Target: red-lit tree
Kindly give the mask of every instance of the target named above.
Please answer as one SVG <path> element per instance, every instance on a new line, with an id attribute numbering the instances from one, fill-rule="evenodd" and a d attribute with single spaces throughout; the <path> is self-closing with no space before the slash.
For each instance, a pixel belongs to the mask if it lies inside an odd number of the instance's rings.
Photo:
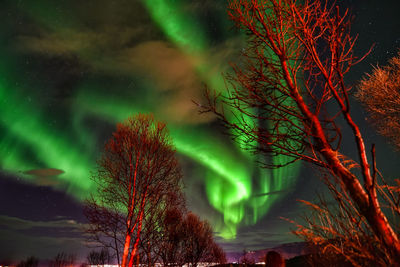
<path id="1" fill-rule="evenodd" d="M 179 248 L 178 244 L 173 237 L 177 232 L 174 227 L 181 223 L 181 215 L 186 213 L 185 199 L 182 191 L 172 191 L 168 194 L 166 202 L 155 202 L 147 207 L 152 210 L 147 212 L 148 216 L 144 217 L 142 234 L 141 235 L 139 247 L 142 255 L 141 259 L 143 263 L 147 263 L 148 266 L 153 266 L 155 262 L 163 261 L 165 263 L 170 262 L 179 262 L 178 258 L 180 258 Z M 181 233 L 177 235 L 181 237 Z"/>
<path id="2" fill-rule="evenodd" d="M 153 204 L 162 205 L 168 205 L 167 200 L 171 192 L 181 191 L 181 172 L 165 124 L 157 122 L 151 116 L 139 115 L 129 119 L 125 122 L 117 125 L 117 129 L 106 145 L 101 158 L 98 163 L 97 173 L 92 177 L 97 186 L 97 193 L 87 200 L 86 212 L 92 232 L 107 239 L 114 239 L 117 248 L 121 246 L 122 258 L 121 266 L 125 267 L 133 265 L 138 256 L 138 248 L 145 217 L 150 216 L 155 209 L 151 208 Z"/>
<path id="3" fill-rule="evenodd" d="M 356 96 L 358 100 L 360 100 L 366 109 L 368 110 L 370 122 L 376 127 L 379 133 L 388 138 L 398 151 L 400 148 L 400 50 L 397 55 L 390 60 L 388 66 L 374 68 L 373 72 L 362 79 L 361 83 L 359 84 Z"/>
<path id="4" fill-rule="evenodd" d="M 182 266 L 186 264 L 189 266 L 197 266 L 198 262 L 217 263 L 226 263 L 226 257 L 222 248 L 214 241 L 212 229 L 209 223 L 200 219 L 198 216 L 190 212 L 186 213 L 180 209 L 172 208 L 167 211 L 163 225 L 161 242 L 157 244 L 156 243 L 158 254 L 164 266 Z"/>
<path id="5" fill-rule="evenodd" d="M 175 207 L 173 207 L 166 210 L 166 213 L 163 222 L 163 227 L 161 230 L 161 238 L 155 249 L 157 254 L 161 260 L 164 266 L 183 266 L 185 262 L 184 252 L 185 248 L 183 245 L 183 239 L 185 238 L 185 234 L 182 230 L 182 225 L 186 212 L 182 210 Z"/>
<path id="6" fill-rule="evenodd" d="M 226 255 L 224 251 L 221 246 L 220 247 L 217 243 L 213 242 L 211 246 L 210 253 L 209 255 L 205 257 L 204 261 L 207 262 L 212 263 L 225 264 L 227 261 Z"/>
<path id="7" fill-rule="evenodd" d="M 182 225 L 181 230 L 184 236 L 183 240 L 183 244 L 185 261 L 189 266 L 196 266 L 199 262 L 213 259 L 206 259 L 213 254 L 214 244 L 213 234 L 211 226 L 207 221 L 203 221 L 196 215 L 190 212 L 185 216 Z"/>
<path id="8" fill-rule="evenodd" d="M 350 35 L 348 11 L 340 12 L 334 1 L 288 0 L 231 0 L 229 6 L 229 15 L 238 27 L 246 32 L 249 46 L 243 50 L 244 60 L 238 65 L 233 65 L 233 74 L 226 77 L 228 83 L 227 94 L 221 95 L 207 93 L 208 105 L 203 106 L 203 111 L 215 113 L 235 137 L 247 140 L 247 148 L 270 157 L 280 156 L 280 161 L 269 161 L 264 163 L 264 167 L 277 168 L 302 160 L 313 164 L 330 173 L 343 188 L 372 229 L 376 239 L 390 252 L 394 259 L 400 260 L 400 244 L 398 235 L 383 212 L 377 194 L 376 170 L 374 156 L 369 160 L 360 129 L 350 113 L 349 91 L 352 87 L 347 85 L 344 77 L 361 58 L 357 58 L 353 52 L 356 39 Z M 358 158 L 354 161 L 343 154 L 341 145 L 343 136 L 338 123 L 341 119 L 349 127 L 353 141 Z"/>

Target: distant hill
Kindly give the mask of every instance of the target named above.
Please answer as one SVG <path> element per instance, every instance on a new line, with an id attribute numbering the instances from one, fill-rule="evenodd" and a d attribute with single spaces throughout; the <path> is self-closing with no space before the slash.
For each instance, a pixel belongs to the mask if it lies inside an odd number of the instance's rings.
<path id="1" fill-rule="evenodd" d="M 269 251 L 276 251 L 280 253 L 285 259 L 290 259 L 295 257 L 298 256 L 307 254 L 306 243 L 302 242 L 296 242 L 292 243 L 289 243 L 278 246 L 277 247 L 269 248 L 261 250 L 250 251 L 247 255 L 247 257 L 255 260 L 255 262 L 259 262 Z M 243 252 L 230 252 L 226 253 L 228 261 L 229 262 L 238 262 L 241 257 L 243 256 Z"/>

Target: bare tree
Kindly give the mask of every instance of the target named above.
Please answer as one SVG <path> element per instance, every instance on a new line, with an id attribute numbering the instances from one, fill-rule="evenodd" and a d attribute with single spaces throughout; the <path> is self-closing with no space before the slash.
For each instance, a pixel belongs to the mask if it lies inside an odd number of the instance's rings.
<path id="1" fill-rule="evenodd" d="M 185 249 L 185 262 L 189 264 L 189 266 L 197 266 L 198 263 L 209 254 L 211 254 L 210 246 L 213 241 L 212 233 L 212 229 L 208 222 L 199 220 L 201 219 L 198 216 L 192 213 L 188 213 L 184 219 L 182 226 L 182 232 L 184 233 L 184 237 L 183 241 Z"/>
<path id="2" fill-rule="evenodd" d="M 89 243 L 92 246 L 110 249 L 113 253 L 110 257 L 116 257 L 118 265 L 120 265 L 120 253 L 123 247 L 124 227 L 124 218 L 120 212 L 111 210 L 109 207 L 99 205 L 92 195 L 90 198 L 86 200 L 84 207 L 84 216 L 88 219 L 89 223 L 85 229 Z"/>
<path id="3" fill-rule="evenodd" d="M 388 138 L 393 145 L 399 150 L 400 148 L 400 50 L 398 54 L 389 61 L 389 65 L 384 67 L 376 67 L 371 74 L 364 77 L 358 87 L 356 95 L 357 99 L 361 101 L 366 109 L 368 110 L 371 122 L 375 125 L 379 133 Z"/>
<path id="4" fill-rule="evenodd" d="M 223 256 L 213 253 L 216 252 L 221 252 L 221 250 L 217 251 L 217 245 L 213 238 L 213 234 L 211 225 L 207 221 L 203 221 L 196 215 L 190 212 L 184 218 L 181 230 L 184 236 L 182 241 L 183 241 L 184 254 L 185 262 L 190 266 L 196 266 L 200 262 L 207 262 L 216 262 L 222 258 L 223 261 Z M 219 258 L 214 258 L 214 256 L 219 256 Z"/>
<path id="5" fill-rule="evenodd" d="M 165 260 L 165 255 L 170 254 L 170 260 L 172 255 L 175 257 L 179 257 L 176 252 L 177 250 L 176 244 L 172 245 L 168 243 L 174 241 L 169 234 L 171 229 L 170 228 L 180 223 L 180 217 L 171 217 L 171 212 L 174 211 L 179 214 L 184 214 L 186 211 L 185 199 L 182 191 L 170 191 L 167 197 L 168 206 L 163 203 L 153 203 L 147 207 L 152 210 L 146 213 L 149 215 L 144 218 L 144 223 L 143 232 L 142 232 L 139 246 L 143 255 L 141 258 L 143 263 L 144 261 L 149 266 L 153 266 L 155 262 L 162 260 L 160 255 L 164 255 Z M 172 247 L 175 252 L 171 254 Z M 169 261 L 172 262 L 177 262 L 175 261 Z"/>
<path id="6" fill-rule="evenodd" d="M 134 259 L 138 259 L 138 248 L 142 231 L 144 219 L 152 209 L 148 208 L 155 203 L 167 205 L 166 201 L 169 192 L 181 190 L 181 172 L 165 124 L 154 121 L 153 116 L 139 115 L 129 119 L 125 122 L 117 125 L 117 129 L 110 140 L 106 144 L 101 158 L 98 163 L 98 171 L 92 178 L 97 185 L 97 193 L 88 199 L 86 207 L 89 223 L 94 230 L 94 234 L 99 234 L 108 238 L 113 237 L 114 229 L 118 233 L 116 243 L 120 242 L 122 250 L 122 260 L 121 265 L 125 267 L 134 265 Z M 102 219 L 103 214 L 109 216 Z M 97 228 L 100 232 L 96 233 Z"/>
<path id="7" fill-rule="evenodd" d="M 182 266 L 186 264 L 189 266 L 197 266 L 198 262 L 217 263 L 226 263 L 226 257 L 222 248 L 214 241 L 212 229 L 210 225 L 207 221 L 203 221 L 196 215 L 190 212 L 186 213 L 184 210 L 174 207 L 167 210 L 162 230 L 163 234 L 161 239 L 157 246 L 157 252 L 164 266 Z"/>
<path id="8" fill-rule="evenodd" d="M 161 239 L 156 248 L 157 249 L 156 253 L 160 258 L 164 266 L 180 266 L 184 265 L 185 261 L 184 253 L 185 249 L 183 242 L 184 237 L 185 239 L 185 234 L 182 230 L 182 226 L 184 218 L 186 213 L 184 210 L 173 207 L 166 210 L 166 213 L 163 221 L 163 225 Z"/>
<path id="9" fill-rule="evenodd" d="M 87 256 L 87 261 L 89 265 L 103 265 L 110 264 L 112 259 L 112 258 L 107 248 L 104 248 L 99 251 L 94 251 L 96 250 L 91 251 Z"/>
<path id="10" fill-rule="evenodd" d="M 76 255 L 72 254 L 68 254 L 63 252 L 59 252 L 55 257 L 50 263 L 49 266 L 52 267 L 71 267 L 75 265 L 76 257 Z"/>
<path id="11" fill-rule="evenodd" d="M 229 6 L 229 15 L 239 28 L 244 30 L 248 37 L 248 47 L 243 52 L 244 60 L 238 65 L 233 65 L 234 74 L 226 76 L 228 86 L 226 95 L 220 95 L 207 93 L 208 105 L 203 106 L 203 112 L 212 112 L 217 115 L 233 135 L 247 141 L 247 148 L 269 157 L 279 156 L 279 160 L 263 161 L 263 167 L 278 168 L 300 160 L 314 164 L 327 171 L 341 183 L 360 213 L 366 220 L 381 244 L 389 250 L 395 259 L 400 260 L 400 244 L 398 235 L 383 212 L 377 194 L 375 162 L 369 160 L 361 132 L 350 112 L 349 91 L 351 87 L 345 83 L 345 76 L 354 64 L 358 63 L 363 57 L 357 58 L 352 51 L 357 40 L 350 35 L 350 25 L 348 11 L 340 12 L 334 1 L 319 1 L 273 0 L 269 1 L 251 0 L 231 0 Z M 338 123 L 340 115 L 353 134 L 345 137 L 353 139 L 358 159 L 351 160 L 343 154 L 341 144 L 343 136 Z"/>
<path id="12" fill-rule="evenodd" d="M 211 253 L 207 256 L 205 257 L 204 261 L 210 263 L 224 264 L 227 262 L 226 255 L 224 251 L 221 246 L 214 242 L 211 246 L 211 250 L 210 248 Z"/>
<path id="13" fill-rule="evenodd" d="M 308 260 L 311 266 L 322 266 L 326 265 L 333 266 L 397 266 L 398 260 L 392 257 L 391 251 L 385 246 L 382 243 L 374 233 L 372 228 L 361 213 L 359 211 L 347 192 L 343 188 L 340 182 L 335 183 L 328 179 L 324 179 L 329 189 L 330 195 L 334 199 L 328 202 L 325 197 L 319 195 L 317 203 L 313 203 L 302 200 L 312 211 L 303 216 L 304 221 L 300 224 L 296 223 L 297 229 L 292 232 L 304 240 L 308 243 L 308 249 L 310 253 Z M 380 175 L 381 181 L 377 188 L 377 192 L 382 206 L 390 215 L 389 219 L 394 228 L 395 232 L 399 233 L 400 229 L 399 225 L 400 219 L 400 185 L 398 180 L 396 185 L 392 186 L 388 185 Z"/>
<path id="14" fill-rule="evenodd" d="M 17 267 L 37 267 L 39 263 L 39 259 L 35 258 L 37 257 L 31 256 L 29 257 L 25 260 L 22 261 L 17 264 Z"/>

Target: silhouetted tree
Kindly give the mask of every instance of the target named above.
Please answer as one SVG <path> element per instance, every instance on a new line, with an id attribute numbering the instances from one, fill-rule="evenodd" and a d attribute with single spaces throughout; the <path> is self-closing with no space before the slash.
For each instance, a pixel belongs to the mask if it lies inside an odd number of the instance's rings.
<path id="1" fill-rule="evenodd" d="M 52 267 L 70 267 L 74 266 L 76 260 L 76 256 L 73 254 L 68 254 L 63 252 L 59 252 L 55 257 L 50 263 L 49 266 Z"/>
<path id="2" fill-rule="evenodd" d="M 124 226 L 124 219 L 121 213 L 117 211 L 113 210 L 109 207 L 98 205 L 96 201 L 92 195 L 90 199 L 86 200 L 84 207 L 84 214 L 90 223 L 88 225 L 85 230 L 88 234 L 87 236 L 89 243 L 97 247 L 101 247 L 103 248 L 110 249 L 114 252 L 110 257 L 115 257 L 119 266 L 120 264 L 120 253 L 123 248 Z"/>
<path id="3" fill-rule="evenodd" d="M 37 267 L 39 263 L 39 259 L 35 258 L 37 257 L 31 256 L 26 259 L 27 260 L 22 261 L 16 265 L 18 266 L 16 267 Z"/>
<path id="4" fill-rule="evenodd" d="M 208 105 L 203 106 L 203 111 L 215 113 L 231 132 L 233 136 L 245 141 L 247 148 L 269 157 L 279 156 L 279 160 L 263 161 L 263 167 L 278 168 L 302 160 L 313 164 L 330 173 L 342 186 L 361 215 L 366 219 L 376 238 L 390 253 L 395 262 L 400 260 L 400 244 L 398 235 L 382 210 L 377 194 L 375 159 L 369 160 L 361 132 L 350 112 L 349 91 L 351 87 L 345 83 L 345 76 L 354 64 L 362 60 L 354 55 L 353 50 L 356 39 L 350 35 L 348 11 L 340 12 L 334 1 L 319 1 L 273 0 L 269 1 L 249 0 L 231 0 L 229 6 L 229 14 L 238 27 L 246 32 L 248 39 L 248 47 L 243 50 L 244 61 L 237 65 L 233 65 L 234 74 L 226 76 L 228 86 L 226 95 L 218 95 L 207 92 Z M 349 127 L 353 141 L 358 158 L 356 162 L 350 159 L 342 153 L 342 131 L 338 125 L 340 118 Z"/>
<path id="5" fill-rule="evenodd" d="M 223 249 L 218 244 L 214 242 L 211 246 L 211 253 L 205 257 L 204 261 L 209 263 L 213 263 L 224 264 L 227 262 L 226 255 Z"/>
<path id="6" fill-rule="evenodd" d="M 186 237 L 186 234 L 183 230 L 183 224 L 186 212 L 185 210 L 180 209 L 173 207 L 168 209 L 164 218 L 163 225 L 161 242 L 157 245 L 157 253 L 162 261 L 164 266 L 170 265 L 173 266 L 182 266 L 185 262 L 185 258 L 186 248 L 183 241 Z"/>
<path id="7" fill-rule="evenodd" d="M 111 264 L 112 257 L 111 256 L 107 248 L 104 248 L 99 251 L 91 251 L 87 256 L 87 260 L 88 264 L 93 265 L 102 265 Z"/>
<path id="8" fill-rule="evenodd" d="M 198 262 L 219 263 L 226 263 L 226 257 L 224 252 L 220 246 L 214 241 L 212 229 L 207 221 L 203 221 L 196 215 L 190 212 L 186 213 L 183 209 L 172 208 L 167 211 L 164 222 L 163 235 L 161 241 L 157 246 L 158 252 L 157 252 L 164 266 L 182 266 L 186 264 L 189 266 L 197 266 Z"/>
<path id="9" fill-rule="evenodd" d="M 181 190 L 181 172 L 165 124 L 154 121 L 152 116 L 139 115 L 129 119 L 125 122 L 117 125 L 117 129 L 110 140 L 106 144 L 101 158 L 98 163 L 98 171 L 92 178 L 97 185 L 97 193 L 87 200 L 85 212 L 90 224 L 89 228 L 93 234 L 102 236 L 106 239 L 117 237 L 107 244 L 117 243 L 116 248 L 123 248 L 116 253 L 122 253 L 122 267 L 131 266 L 138 257 L 138 249 L 144 220 L 154 209 L 149 208 L 155 203 L 162 205 L 168 205 L 167 198 L 170 192 Z"/>
<path id="10" fill-rule="evenodd" d="M 143 255 L 141 258 L 143 263 L 147 263 L 148 266 L 153 266 L 155 262 L 180 262 L 176 259 L 180 257 L 178 253 L 178 247 L 176 242 L 174 242 L 174 237 L 175 230 L 172 228 L 181 223 L 180 218 L 171 214 L 185 214 L 186 210 L 185 199 L 182 191 L 170 191 L 167 197 L 167 201 L 168 205 L 164 205 L 163 203 L 150 203 L 152 204 L 147 206 L 153 211 L 147 213 L 150 215 L 144 218 L 144 225 L 142 235 L 141 235 L 139 247 Z M 162 254 L 163 259 L 160 258 Z"/>
<path id="11" fill-rule="evenodd" d="M 358 87 L 356 95 L 357 99 L 361 101 L 368 112 L 370 120 L 376 127 L 379 133 L 388 138 L 391 143 L 398 149 L 400 149 L 400 50 L 399 53 L 389 61 L 389 65 L 384 67 L 375 67 L 372 73 L 363 78 Z"/>
<path id="12" fill-rule="evenodd" d="M 207 221 L 203 221 L 196 215 L 190 212 L 188 212 L 183 220 L 181 231 L 183 234 L 183 245 L 185 262 L 190 266 L 196 266 L 200 262 L 205 262 L 207 261 L 216 262 L 222 258 L 210 258 L 210 256 L 214 256 L 214 254 L 216 244 L 213 238 L 213 234 L 211 226 Z M 221 255 L 215 255 L 216 257 Z"/>

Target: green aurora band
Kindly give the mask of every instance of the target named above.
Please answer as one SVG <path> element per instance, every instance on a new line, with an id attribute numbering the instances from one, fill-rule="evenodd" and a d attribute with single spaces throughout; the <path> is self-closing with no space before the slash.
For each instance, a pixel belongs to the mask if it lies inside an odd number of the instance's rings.
<path id="1" fill-rule="evenodd" d="M 210 203 L 218 210 L 223 213 L 226 225 L 230 228 L 231 232 L 225 232 L 221 235 L 226 238 L 234 237 L 236 233 L 235 226 L 241 222 L 244 216 L 243 201 L 253 209 L 253 218 L 245 223 L 250 224 L 255 224 L 259 218 L 266 214 L 270 207 L 277 199 L 271 195 L 250 198 L 252 191 L 249 174 L 252 172 L 248 169 L 241 172 L 230 172 L 233 177 L 227 179 L 227 176 L 217 176 L 214 174 L 207 175 L 206 183 L 206 187 Z M 166 36 L 184 52 L 201 58 L 200 54 L 206 54 L 208 41 L 202 33 L 204 32 L 192 18 L 189 14 L 184 13 L 184 8 L 178 4 L 184 4 L 184 1 L 168 0 L 142 0 L 143 4 L 147 7 L 153 19 L 164 32 Z M 290 186 L 293 181 L 284 178 L 289 177 L 290 173 L 296 177 L 299 170 L 299 164 L 291 164 L 293 165 L 282 168 L 269 171 L 263 170 L 259 178 L 261 182 L 258 189 L 265 193 L 276 190 L 280 191 Z M 207 70 L 213 68 L 207 59 L 203 64 L 197 64 L 195 67 L 199 75 L 214 89 L 224 93 L 225 84 L 221 76 L 207 76 Z M 239 136 L 238 141 L 239 147 L 244 153 L 248 155 L 250 160 L 255 159 L 242 148 L 246 148 L 245 139 Z M 284 162 L 284 156 L 278 156 L 273 159 L 276 162 Z M 247 123 L 251 126 L 257 124 L 249 117 Z M 213 164 L 207 164 L 208 167 L 212 169 Z M 245 193 L 243 189 L 250 190 Z M 196 153 L 191 156 L 196 158 Z M 253 188 L 253 194 L 257 190 Z M 234 115 L 230 120 L 234 120 Z M 217 158 L 220 159 L 225 156 Z"/>
<path id="2" fill-rule="evenodd" d="M 3 136 L 0 148 L 0 154 L 2 170 L 12 173 L 17 173 L 27 179 L 33 179 L 28 175 L 24 175 L 23 172 L 34 169 L 39 169 L 44 166 L 50 168 L 55 166 L 68 174 L 60 174 L 58 178 L 68 186 L 66 189 L 68 193 L 73 194 L 82 195 L 92 188 L 92 183 L 89 178 L 90 172 L 94 165 L 89 156 L 79 151 L 79 144 L 70 145 L 74 142 L 52 127 L 45 127 L 48 125 L 47 120 L 43 118 L 37 108 L 32 104 L 21 101 L 24 98 L 16 93 L 20 88 L 16 87 L 17 82 L 11 80 L 15 74 L 11 72 L 12 67 L 9 59 L 7 66 L 3 60 L 0 64 L 0 99 L 2 99 L 0 107 L 1 122 L 2 131 L 7 130 L 7 134 Z M 28 150 L 34 155 L 34 159 L 27 158 Z M 6 59 L 5 54 L 1 58 Z"/>
<path id="3" fill-rule="evenodd" d="M 33 182 L 35 178 L 23 173 L 28 170 L 44 168 L 57 168 L 66 172 L 54 178 L 59 181 L 60 187 L 81 201 L 93 187 L 90 178 L 90 173 L 95 167 L 95 160 L 101 148 L 95 140 L 99 138 L 85 123 L 92 118 L 96 118 L 101 122 L 112 124 L 124 120 L 132 114 L 154 112 L 155 104 L 140 101 L 139 98 L 113 97 L 111 101 L 106 87 L 86 79 L 78 85 L 72 101 L 69 120 L 62 119 L 70 124 L 64 127 L 55 126 L 48 123 L 54 118 L 37 104 L 40 100 L 40 95 L 30 94 L 31 101 L 25 101 L 26 96 L 21 92 L 36 92 L 34 83 L 22 82 L 16 67 L 12 65 L 13 58 L 8 58 L 3 52 L 0 66 L 0 124 L 3 132 L 0 153 L 2 170 Z M 205 124 L 187 125 L 166 121 L 172 138 L 178 152 L 204 168 L 200 175 L 204 177 L 205 189 L 209 203 L 222 215 L 222 221 L 212 221 L 216 231 L 224 238 L 235 238 L 239 226 L 254 224 L 267 213 L 271 206 L 283 195 L 272 193 L 290 190 L 299 169 L 299 164 L 275 170 L 260 169 L 254 162 L 257 157 L 239 148 L 244 144 L 234 145 L 218 135 Z M 186 55 L 192 59 L 193 68 L 207 85 L 222 92 L 225 86 L 221 75 L 210 74 L 208 70 L 212 68 L 212 60 L 209 55 L 210 43 L 205 32 L 193 16 L 184 12 L 184 1 L 142 0 L 152 18 L 168 39 L 172 42 Z M 29 15 L 41 26 L 65 36 L 68 30 L 81 27 L 79 22 L 56 12 L 57 8 L 48 1 L 42 1 L 38 4 L 30 5 L 25 2 Z M 91 60 L 90 51 L 77 51 L 77 57 Z M 148 91 L 157 91 L 151 83 L 143 84 Z M 273 161 L 283 161 L 283 158 L 277 157 Z M 69 132 L 64 131 L 69 127 Z"/>

